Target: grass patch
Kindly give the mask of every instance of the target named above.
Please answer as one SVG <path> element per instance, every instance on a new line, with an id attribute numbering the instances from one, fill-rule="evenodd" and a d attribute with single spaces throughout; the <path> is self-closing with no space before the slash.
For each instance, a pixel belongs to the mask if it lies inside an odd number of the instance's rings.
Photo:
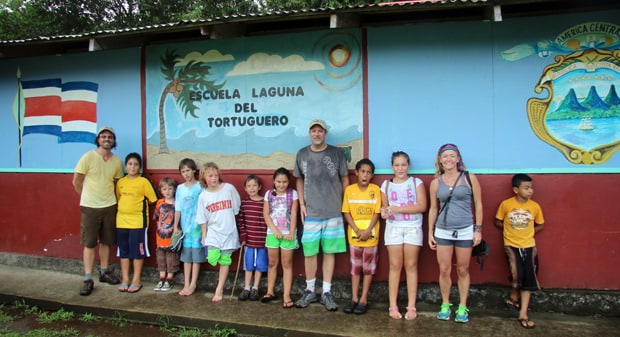
<path id="1" fill-rule="evenodd" d="M 36 306 L 34 306 L 30 307 L 26 306 L 24 312 L 25 314 L 30 315 L 35 315 L 39 314 L 39 308 Z"/>
<path id="2" fill-rule="evenodd" d="M 13 322 L 13 317 L 7 314 L 3 311 L 0 311 L 0 325 L 3 326 L 7 325 Z M 2 309 L 4 308 L 3 304 L 1 307 L 0 305 L 0 309 Z"/>
<path id="3" fill-rule="evenodd" d="M 156 323 L 160 326 L 160 330 L 164 332 L 170 333 L 174 333 L 178 330 L 176 327 L 172 327 L 171 324 L 171 320 L 169 316 L 163 315 L 161 315 L 157 317 Z"/>
<path id="4" fill-rule="evenodd" d="M 45 328 L 41 329 L 32 330 L 26 333 L 9 332 L 6 334 L 2 334 L 2 337 L 75 337 L 79 336 L 79 331 L 71 328 L 62 330 L 47 329 Z"/>
<path id="5" fill-rule="evenodd" d="M 125 315 L 126 314 L 120 313 L 122 312 L 115 311 L 113 320 L 113 324 L 119 327 L 124 327 L 128 325 L 128 321 Z"/>
<path id="6" fill-rule="evenodd" d="M 61 321 L 68 321 L 74 318 L 74 313 L 70 311 L 66 311 L 62 308 L 57 311 L 49 313 L 47 312 L 41 312 L 36 320 L 41 323 L 49 323 Z"/>
<path id="7" fill-rule="evenodd" d="M 28 309 L 29 305 L 27 305 L 24 299 L 20 299 L 22 300 L 16 300 L 14 306 L 17 309 Z"/>
<path id="8" fill-rule="evenodd" d="M 232 328 L 220 327 L 220 326 L 216 324 L 214 329 L 210 329 L 206 332 L 208 332 L 208 336 L 213 337 L 232 337 L 237 336 L 237 332 L 236 329 Z"/>
<path id="9" fill-rule="evenodd" d="M 206 334 L 207 333 L 205 330 L 197 328 L 190 328 L 180 327 L 176 333 L 176 337 L 194 337 L 211 336 Z"/>
<path id="10" fill-rule="evenodd" d="M 99 320 L 101 318 L 91 313 L 84 313 L 79 319 L 80 321 L 85 322 L 94 322 Z"/>

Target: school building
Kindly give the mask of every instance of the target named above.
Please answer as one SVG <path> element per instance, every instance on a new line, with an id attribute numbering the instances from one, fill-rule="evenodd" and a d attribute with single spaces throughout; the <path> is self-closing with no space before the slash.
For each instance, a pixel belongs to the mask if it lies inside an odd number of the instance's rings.
<path id="1" fill-rule="evenodd" d="M 468 169 L 480 178 L 484 208 L 484 238 L 492 247 L 483 272 L 472 259 L 471 285 L 508 285 L 508 272 L 502 245 L 502 232 L 494 227 L 494 216 L 500 201 L 513 195 L 510 180 L 514 173 L 528 173 L 534 178 L 535 200 L 543 206 L 546 228 L 535 237 L 540 254 L 540 281 L 543 288 L 606 292 L 620 290 L 620 269 L 613 267 L 620 257 L 620 210 L 615 193 L 620 186 L 620 5 L 617 1 L 485 0 L 395 1 L 372 5 L 240 15 L 66 36 L 41 37 L 0 43 L 0 136 L 4 150 L 0 162 L 0 201 L 4 214 L 0 219 L 0 253 L 81 260 L 79 199 L 72 186 L 73 169 L 82 153 L 95 148 L 93 137 L 99 127 L 112 125 L 118 138 L 115 153 L 122 158 L 132 151 L 143 154 L 145 175 L 156 184 L 166 175 L 183 182 L 178 170 L 179 159 L 190 157 L 200 164 L 213 160 L 223 169 L 224 180 L 235 185 L 243 197 L 243 180 L 249 173 L 260 174 L 264 192 L 272 187 L 272 172 L 279 167 L 293 169 L 296 150 L 310 144 L 307 125 L 315 117 L 328 121 L 327 142 L 343 148 L 348 158 L 352 183 L 356 161 L 367 156 L 377 165 L 374 180 L 377 185 L 391 176 L 390 153 L 402 149 L 412 157 L 411 174 L 420 177 L 429 187 L 438 148 L 445 143 L 458 144 Z M 438 269 L 434 253 L 425 245 L 420 254 L 419 283 L 437 283 Z M 338 255 L 335 279 L 349 280 L 349 254 Z M 382 247 L 376 281 L 387 281 L 387 251 Z M 304 275 L 302 250 L 295 255 L 295 276 Z M 156 265 L 153 257 L 146 264 Z"/>

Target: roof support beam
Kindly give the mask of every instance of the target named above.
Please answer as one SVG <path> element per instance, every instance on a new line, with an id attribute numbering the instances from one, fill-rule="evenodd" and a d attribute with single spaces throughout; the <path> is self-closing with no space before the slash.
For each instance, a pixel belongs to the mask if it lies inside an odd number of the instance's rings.
<path id="1" fill-rule="evenodd" d="M 503 20 L 502 17 L 502 12 L 500 4 L 496 4 L 491 6 L 485 7 L 484 17 L 484 21 L 500 22 Z"/>
<path id="2" fill-rule="evenodd" d="M 330 29 L 339 28 L 352 28 L 359 27 L 360 21 L 359 15 L 355 14 L 345 13 L 339 14 L 330 14 Z"/>
<path id="3" fill-rule="evenodd" d="M 229 23 L 225 23 L 227 24 L 204 26 L 200 26 L 200 32 L 202 36 L 206 36 L 210 39 L 223 39 L 241 37 L 246 34 L 247 28 L 245 24 Z"/>
<path id="4" fill-rule="evenodd" d="M 89 39 L 88 51 L 90 52 L 103 50 L 104 49 L 95 38 L 90 38 L 92 39 Z"/>

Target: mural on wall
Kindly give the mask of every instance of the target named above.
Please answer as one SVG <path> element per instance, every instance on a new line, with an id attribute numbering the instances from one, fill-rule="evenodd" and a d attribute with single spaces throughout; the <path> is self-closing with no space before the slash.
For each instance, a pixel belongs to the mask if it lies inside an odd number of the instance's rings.
<path id="1" fill-rule="evenodd" d="M 535 88 L 537 94 L 547 90 L 548 96 L 543 98 L 530 98 L 527 103 L 527 112 L 532 129 L 539 138 L 561 151 L 569 162 L 576 164 L 599 164 L 607 162 L 620 147 L 620 99 L 616 89 L 620 84 L 620 26 L 614 24 L 601 22 L 591 22 L 570 27 L 552 41 L 542 41 L 532 45 L 520 45 L 503 52 L 502 56 L 504 60 L 515 61 L 531 55 L 546 57 L 556 53 L 555 63 L 548 65 L 544 70 Z"/>
<path id="2" fill-rule="evenodd" d="M 13 103 L 12 111 L 18 130 L 19 139 L 17 153 L 18 167 L 22 167 L 22 156 L 29 153 L 22 153 L 22 141 L 24 136 L 31 134 L 44 134 L 56 136 L 56 143 L 94 143 L 97 127 L 97 99 L 98 83 L 79 81 L 63 82 L 61 78 L 21 80 L 21 71 L 17 69 L 17 91 Z"/>
<path id="3" fill-rule="evenodd" d="M 180 160 L 188 156 L 200 162 L 214 161 L 226 169 L 293 167 L 295 154 L 300 148 L 309 144 L 308 123 L 315 118 L 326 119 L 329 128 L 328 143 L 342 147 L 352 165 L 363 156 L 362 55 L 359 31 L 332 31 L 222 40 L 212 40 L 146 48 L 146 133 L 147 153 L 146 164 L 148 169 L 176 169 Z"/>

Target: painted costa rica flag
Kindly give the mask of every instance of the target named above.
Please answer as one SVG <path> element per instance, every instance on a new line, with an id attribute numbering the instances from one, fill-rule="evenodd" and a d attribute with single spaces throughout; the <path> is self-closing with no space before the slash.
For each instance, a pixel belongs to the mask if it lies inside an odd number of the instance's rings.
<path id="1" fill-rule="evenodd" d="M 97 131 L 97 107 L 98 83 L 79 81 L 62 83 L 62 79 L 44 79 L 42 80 L 21 81 L 21 87 L 23 94 L 24 102 L 23 135 L 32 134 L 48 134 L 58 136 L 59 143 L 76 142 L 93 142 Z"/>
<path id="2" fill-rule="evenodd" d="M 24 106 L 23 135 L 38 133 L 60 136 L 62 132 L 61 127 L 61 79 L 45 79 L 43 80 L 21 81 L 21 85 L 24 99 Z"/>
<path id="3" fill-rule="evenodd" d="M 62 133 L 59 142 L 93 142 L 95 138 L 97 130 L 97 106 L 98 84 L 91 82 L 68 82 L 62 84 L 62 92 L 61 96 L 62 100 L 61 111 L 62 122 L 61 127 Z"/>

